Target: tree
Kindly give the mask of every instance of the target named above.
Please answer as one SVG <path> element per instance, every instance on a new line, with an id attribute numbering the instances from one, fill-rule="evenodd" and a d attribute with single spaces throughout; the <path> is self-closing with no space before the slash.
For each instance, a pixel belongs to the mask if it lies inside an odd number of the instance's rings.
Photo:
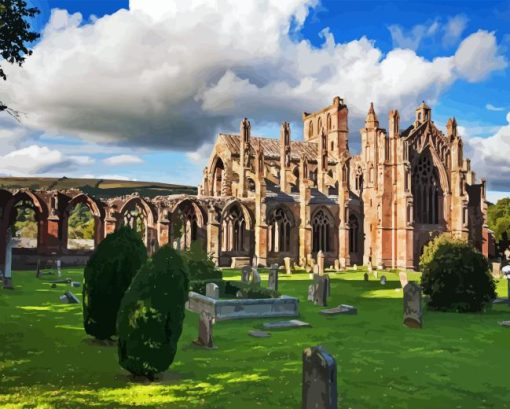
<path id="1" fill-rule="evenodd" d="M 39 34 L 35 32 L 31 31 L 30 25 L 27 19 L 35 17 L 39 12 L 38 8 L 31 7 L 27 7 L 27 2 L 23 0 L 0 0 L 0 55 L 5 62 L 22 66 L 27 56 L 32 55 L 32 50 L 27 47 L 27 43 L 32 42 L 39 38 Z M 0 101 L 0 111 L 5 111 L 17 118 L 17 112 L 8 107 Z M 0 65 L 0 76 L 3 80 L 7 79 L 6 73 Z"/>
<path id="2" fill-rule="evenodd" d="M 495 239 L 498 244 L 498 249 L 501 254 L 505 249 L 509 247 L 510 243 L 510 198 L 502 198 L 495 205 L 491 205 L 488 209 L 488 226 L 494 233 Z"/>
<path id="3" fill-rule="evenodd" d="M 169 246 L 164 246 L 154 254 L 153 258 L 148 260 L 133 280 L 122 301 L 117 318 L 118 348 L 119 364 L 134 375 L 146 377 L 152 381 L 155 375 L 166 370 L 173 362 L 177 349 L 177 344 L 182 331 L 189 284 L 188 269 L 185 261 L 178 252 Z"/>
<path id="4" fill-rule="evenodd" d="M 122 298 L 133 278 L 148 257 L 145 246 L 137 233 L 127 227 L 123 227 L 113 233 L 108 235 L 98 246 L 86 265 L 84 273 L 83 298 L 83 310 L 84 326 L 86 333 L 101 340 L 110 339 L 116 332 L 116 318 Z"/>
<path id="5" fill-rule="evenodd" d="M 462 240 L 455 239 L 446 233 L 437 237 L 426 246 L 420 260 L 420 268 L 422 272 L 421 283 L 424 293 L 430 296 L 428 304 L 429 308 L 443 311 L 472 312 L 482 311 L 485 307 L 491 304 L 492 300 L 496 297 L 494 280 L 491 275 L 488 260 L 476 249 L 470 244 Z"/>

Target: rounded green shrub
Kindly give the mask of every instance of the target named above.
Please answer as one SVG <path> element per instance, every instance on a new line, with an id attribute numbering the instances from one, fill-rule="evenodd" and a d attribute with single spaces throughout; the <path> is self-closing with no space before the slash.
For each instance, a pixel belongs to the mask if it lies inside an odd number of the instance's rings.
<path id="1" fill-rule="evenodd" d="M 443 234 L 432 241 L 425 247 L 424 252 L 420 259 L 420 267 L 422 274 L 421 285 L 425 294 L 430 296 L 428 304 L 429 308 L 444 311 L 471 312 L 482 311 L 496 297 L 495 290 L 495 284 L 490 273 L 488 260 L 477 250 L 467 242 L 453 238 L 449 235 Z"/>
<path id="2" fill-rule="evenodd" d="M 83 310 L 84 328 L 87 334 L 101 340 L 108 339 L 116 334 L 116 319 L 122 297 L 139 269 L 147 259 L 147 253 L 144 245 L 139 235 L 128 227 L 123 227 L 113 233 L 108 235 L 98 246 L 86 265 L 84 272 L 83 299 Z"/>
<path id="3" fill-rule="evenodd" d="M 182 253 L 185 260 L 188 266 L 189 276 L 191 281 L 222 279 L 222 272 L 217 269 L 212 259 L 205 249 L 203 241 L 199 240 L 196 240 L 191 243 L 190 248 Z"/>
<path id="4" fill-rule="evenodd" d="M 187 266 L 180 253 L 166 245 L 155 253 L 140 270 L 133 280 L 122 301 L 117 320 L 118 336 L 118 356 L 120 365 L 134 375 L 146 377 L 152 381 L 155 375 L 166 370 L 173 361 L 177 348 L 177 344 L 181 334 L 185 315 L 185 303 L 188 298 L 188 291 L 189 283 Z"/>

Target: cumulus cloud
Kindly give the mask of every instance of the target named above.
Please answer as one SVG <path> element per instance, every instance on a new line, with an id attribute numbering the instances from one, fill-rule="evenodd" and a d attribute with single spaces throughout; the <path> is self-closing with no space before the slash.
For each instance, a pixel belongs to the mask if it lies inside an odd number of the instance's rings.
<path id="1" fill-rule="evenodd" d="M 84 166 L 90 165 L 94 163 L 93 159 L 87 156 L 66 156 L 57 150 L 52 150 L 44 146 L 32 145 L 21 149 L 13 151 L 1 157 L 0 158 L 0 172 L 16 176 L 28 176 L 36 174 L 45 174 L 50 173 L 58 169 L 58 171 L 74 170 Z"/>
<path id="2" fill-rule="evenodd" d="M 5 87 L 5 100 L 12 106 L 29 113 L 25 121 L 29 126 L 50 133 L 73 135 L 89 142 L 165 148 L 195 152 L 205 143 L 211 143 L 219 129 L 236 130 L 242 116 L 249 116 L 254 124 L 275 121 L 300 122 L 300 112 L 317 110 L 330 103 L 334 95 L 343 96 L 350 109 L 351 129 L 356 129 L 366 114 L 370 101 L 374 101 L 380 116 L 394 107 L 400 109 L 403 119 L 409 119 L 422 98 L 433 104 L 447 87 L 460 78 L 477 81 L 506 66 L 506 60 L 498 52 L 495 34 L 481 31 L 466 37 L 454 55 L 427 60 L 411 49 L 395 49 L 385 55 L 366 37 L 339 44 L 327 28 L 322 32 L 323 44 L 316 48 L 307 40 L 295 41 L 290 30 L 300 30 L 311 8 L 317 6 L 318 0 L 244 1 L 197 0 L 193 2 L 185 1 L 131 0 L 129 10 L 123 10 L 85 23 L 81 15 L 55 9 L 40 41 L 22 69 L 9 67 L 9 81 Z M 425 34 L 438 31 L 438 26 L 425 29 Z"/>
<path id="3" fill-rule="evenodd" d="M 464 137 L 467 154 L 472 159 L 472 168 L 477 172 L 477 176 L 487 178 L 489 189 L 497 191 L 510 191 L 510 111 L 506 117 L 508 123 L 503 126 L 492 135 L 485 138 L 477 136 L 477 137 L 470 136 L 469 129 L 461 129 Z"/>
<path id="4" fill-rule="evenodd" d="M 121 166 L 128 165 L 141 164 L 144 162 L 140 157 L 133 155 L 124 154 L 122 155 L 118 155 L 109 157 L 104 159 L 103 161 L 106 165 L 111 166 Z"/>

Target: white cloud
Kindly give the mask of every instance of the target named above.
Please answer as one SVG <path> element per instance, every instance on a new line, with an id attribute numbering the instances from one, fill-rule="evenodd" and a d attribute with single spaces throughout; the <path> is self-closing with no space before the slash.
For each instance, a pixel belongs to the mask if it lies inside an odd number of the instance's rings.
<path id="1" fill-rule="evenodd" d="M 206 163 L 209 158 L 210 153 L 213 146 L 213 145 L 209 143 L 206 143 L 201 146 L 195 151 L 191 152 L 188 152 L 186 155 L 189 160 L 193 163 L 197 165 L 200 165 L 205 166 Z"/>
<path id="2" fill-rule="evenodd" d="M 45 174 L 53 172 L 57 170 L 60 171 L 74 170 L 84 166 L 89 166 L 95 162 L 92 158 L 85 156 L 66 156 L 57 150 L 52 150 L 47 147 L 35 145 L 32 145 L 21 149 L 13 151 L 1 157 L 0 158 L 0 172 L 16 176 L 26 176 L 38 174 Z"/>
<path id="3" fill-rule="evenodd" d="M 103 161 L 106 165 L 111 166 L 120 166 L 138 164 L 142 164 L 143 160 L 139 157 L 134 155 L 130 155 L 124 154 L 122 155 L 112 156 L 104 159 Z"/>
<path id="4" fill-rule="evenodd" d="M 449 18 L 444 28 L 444 34 L 442 40 L 444 46 L 451 46 L 457 43 L 460 39 L 463 33 L 467 26 L 469 20 L 466 16 L 462 15 L 457 15 Z"/>
<path id="5" fill-rule="evenodd" d="M 500 111 L 504 111 L 505 109 L 505 107 L 499 107 L 494 105 L 490 103 L 487 103 L 485 107 L 486 107 L 487 110 L 492 111 L 496 111 L 496 112 Z"/>
<path id="6" fill-rule="evenodd" d="M 488 179 L 488 189 L 502 191 L 506 190 L 510 192 L 510 111 L 506 117 L 508 123 L 500 128 L 495 134 L 485 138 L 478 136 L 474 137 L 470 135 L 469 129 L 459 128 L 464 138 L 467 156 L 471 158 L 473 170 L 477 171 L 477 176 Z"/>
<path id="7" fill-rule="evenodd" d="M 388 28 L 391 35 L 394 47 L 406 49 L 417 50 L 422 42 L 425 38 L 433 37 L 438 31 L 440 26 L 439 22 L 436 20 L 429 24 L 419 24 L 412 27 L 408 32 L 400 25 L 390 25 Z"/>
<path id="8" fill-rule="evenodd" d="M 498 52 L 495 34 L 481 31 L 465 38 L 455 55 L 427 60 L 409 49 L 395 49 L 385 55 L 366 37 L 339 44 L 327 29 L 322 32 L 323 44 L 319 49 L 306 40 L 295 42 L 288 30 L 304 23 L 310 8 L 316 6 L 318 0 L 250 1 L 214 1 L 208 0 L 163 2 L 154 0 L 131 0 L 131 10 L 122 10 L 84 25 L 81 15 L 55 10 L 41 40 L 22 69 L 8 67 L 9 81 L 5 85 L 5 101 L 28 114 L 25 123 L 50 134 L 72 135 L 93 143 L 141 146 L 149 148 L 162 147 L 193 152 L 213 140 L 218 129 L 237 130 L 242 116 L 249 116 L 254 124 L 281 121 L 300 122 L 300 112 L 319 109 L 330 103 L 334 94 L 343 97 L 349 106 L 352 130 L 365 117 L 370 101 L 374 101 L 379 115 L 398 107 L 404 120 L 409 118 L 423 98 L 432 105 L 445 89 L 461 77 L 475 82 L 506 66 L 506 61 Z M 424 30 L 425 36 L 436 32 L 441 28 L 434 24 Z"/>

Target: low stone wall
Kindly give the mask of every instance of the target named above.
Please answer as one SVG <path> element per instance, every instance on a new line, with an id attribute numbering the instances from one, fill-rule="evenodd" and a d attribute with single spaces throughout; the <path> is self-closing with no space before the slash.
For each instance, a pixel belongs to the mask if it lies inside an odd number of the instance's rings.
<path id="1" fill-rule="evenodd" d="M 188 310 L 198 313 L 204 311 L 210 315 L 218 321 L 225 320 L 247 318 L 290 317 L 294 317 L 299 315 L 299 299 L 283 295 L 279 298 L 257 299 L 214 299 L 195 292 L 189 292 L 189 300 L 186 306 Z"/>

